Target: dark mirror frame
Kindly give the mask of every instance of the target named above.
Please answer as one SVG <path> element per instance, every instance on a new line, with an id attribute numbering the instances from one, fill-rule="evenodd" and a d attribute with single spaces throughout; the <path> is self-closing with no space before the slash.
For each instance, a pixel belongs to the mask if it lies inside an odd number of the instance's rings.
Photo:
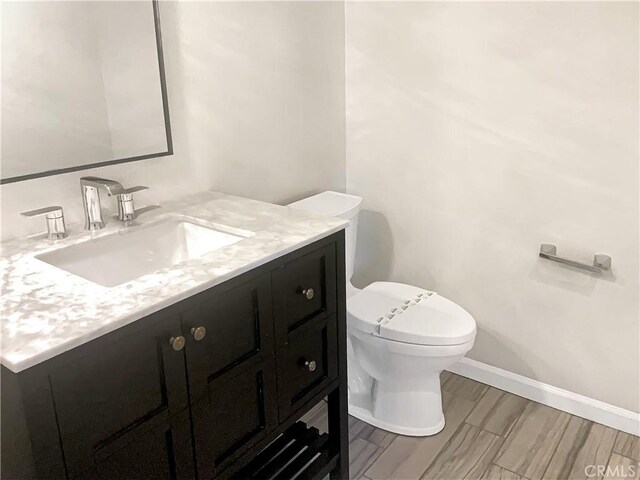
<path id="1" fill-rule="evenodd" d="M 163 54 L 162 41 L 158 0 L 149 0 L 152 2 L 155 28 L 157 51 L 164 117 L 165 129 L 167 144 L 167 151 L 137 156 L 93 163 L 65 168 L 44 171 L 42 172 L 0 179 L 0 185 L 61 174 L 88 169 L 160 157 L 168 156 L 173 154 L 173 146 L 170 121 L 168 101 L 165 70 Z"/>

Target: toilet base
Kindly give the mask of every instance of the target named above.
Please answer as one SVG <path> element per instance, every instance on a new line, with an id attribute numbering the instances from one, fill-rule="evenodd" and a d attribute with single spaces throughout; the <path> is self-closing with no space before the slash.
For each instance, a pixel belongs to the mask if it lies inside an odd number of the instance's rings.
<path id="1" fill-rule="evenodd" d="M 416 428 L 389 424 L 374 417 L 369 410 L 349 404 L 348 410 L 350 415 L 358 419 L 375 427 L 394 433 L 407 436 L 417 436 L 417 437 L 434 435 L 442 431 L 445 426 L 445 419 L 443 415 L 441 420 L 435 426 L 424 428 Z"/>
<path id="2" fill-rule="evenodd" d="M 372 380 L 370 390 L 349 391 L 349 413 L 355 417 L 374 426 L 396 434 L 412 436 L 427 436 L 436 434 L 444 428 L 445 424 L 440 386 L 439 372 L 435 372 L 429 375 L 425 373 L 421 378 L 412 378 L 410 382 L 398 381 L 398 379 L 383 381 Z"/>
<path id="3" fill-rule="evenodd" d="M 430 346 L 399 343 L 350 329 L 347 343 L 349 387 L 348 401 L 350 414 L 359 419 L 374 426 L 397 434 L 413 436 L 424 436 L 435 435 L 444 428 L 445 422 L 442 405 L 442 397 L 440 381 L 440 372 L 454 364 L 472 347 L 473 341 L 464 344 L 443 346 Z"/>

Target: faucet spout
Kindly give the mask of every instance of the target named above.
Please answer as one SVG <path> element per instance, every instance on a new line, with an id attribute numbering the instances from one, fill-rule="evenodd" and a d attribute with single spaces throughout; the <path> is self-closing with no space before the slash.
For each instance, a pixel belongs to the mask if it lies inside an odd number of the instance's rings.
<path id="1" fill-rule="evenodd" d="M 117 195 L 124 192 L 124 188 L 119 182 L 112 180 L 96 177 L 91 176 L 89 177 L 82 177 L 80 180 L 82 186 L 90 186 L 96 188 L 104 188 L 109 196 Z"/>
<path id="2" fill-rule="evenodd" d="M 109 196 L 117 195 L 126 191 L 118 181 L 89 176 L 80 178 L 81 191 L 83 203 L 85 219 L 85 229 L 90 230 L 96 230 L 104 228 L 104 223 L 102 215 L 99 192 L 101 188 L 105 190 Z"/>

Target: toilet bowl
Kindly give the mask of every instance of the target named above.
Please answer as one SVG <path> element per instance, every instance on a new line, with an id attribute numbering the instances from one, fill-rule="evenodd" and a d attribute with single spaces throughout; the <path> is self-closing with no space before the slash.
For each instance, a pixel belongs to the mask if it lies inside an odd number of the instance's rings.
<path id="1" fill-rule="evenodd" d="M 455 364 L 473 347 L 477 327 L 472 316 L 461 307 L 435 292 L 409 285 L 391 282 L 375 282 L 360 290 L 351 285 L 357 235 L 357 223 L 362 197 L 333 192 L 325 192 L 290 204 L 291 208 L 344 218 L 350 221 L 346 231 L 347 317 L 347 330 L 349 405 L 349 414 L 374 426 L 402 435 L 425 436 L 438 433 L 445 425 L 441 396 L 440 373 Z"/>
<path id="2" fill-rule="evenodd" d="M 434 292 L 403 284 L 387 282 L 375 282 L 348 299 L 348 333 L 352 351 L 349 383 L 350 413 L 364 421 L 380 428 L 404 435 L 422 436 L 435 434 L 444 428 L 445 421 L 442 408 L 440 381 L 440 373 L 454 364 L 472 348 L 476 331 L 474 319 L 459 306 Z M 354 368 L 363 370 L 357 375 L 350 375 Z"/>

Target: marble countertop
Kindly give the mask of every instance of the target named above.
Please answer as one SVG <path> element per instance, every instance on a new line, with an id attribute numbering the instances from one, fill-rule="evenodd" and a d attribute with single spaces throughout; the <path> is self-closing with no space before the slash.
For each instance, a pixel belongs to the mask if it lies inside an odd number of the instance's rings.
<path id="1" fill-rule="evenodd" d="M 19 372 L 146 316 L 340 230 L 346 226 L 346 220 L 303 212 L 286 207 L 213 192 L 205 192 L 164 203 L 161 208 L 143 215 L 128 227 L 114 219 L 110 219 L 105 229 L 95 232 L 84 231 L 81 225 L 69 225 L 67 238 L 54 243 L 41 235 L 1 243 L 0 268 L 2 280 L 0 347 L 0 363 L 14 372 Z M 166 268 L 112 288 L 107 288 L 48 264 L 36 258 L 38 254 L 108 235 L 126 228 L 129 229 L 182 214 L 206 222 L 253 232 L 253 236 L 199 258 Z"/>

